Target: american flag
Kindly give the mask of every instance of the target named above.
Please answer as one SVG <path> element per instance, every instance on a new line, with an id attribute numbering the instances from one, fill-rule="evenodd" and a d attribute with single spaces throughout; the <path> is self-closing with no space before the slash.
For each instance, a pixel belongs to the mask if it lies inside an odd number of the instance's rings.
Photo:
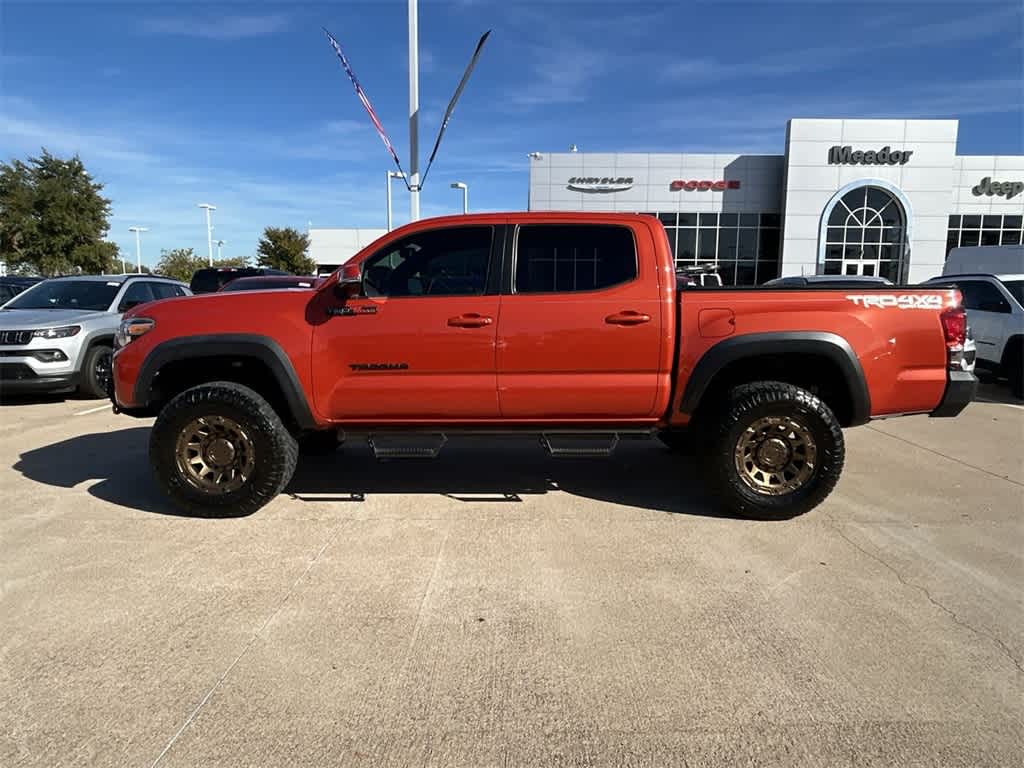
<path id="1" fill-rule="evenodd" d="M 399 170 L 405 178 L 398 156 L 366 94 L 351 67 L 337 40 L 324 28 L 325 33 L 330 43 L 352 83 L 359 99 L 365 108 L 377 131 Z"/>

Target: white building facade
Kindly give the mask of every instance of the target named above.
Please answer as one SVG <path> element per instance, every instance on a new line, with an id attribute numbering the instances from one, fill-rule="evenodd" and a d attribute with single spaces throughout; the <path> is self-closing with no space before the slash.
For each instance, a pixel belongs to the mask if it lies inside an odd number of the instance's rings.
<path id="1" fill-rule="evenodd" d="M 958 122 L 947 120 L 792 119 L 788 124 L 784 155 L 588 153 L 533 153 L 530 166 L 529 210 L 638 212 L 656 215 L 663 221 L 678 264 L 715 263 L 726 284 L 753 285 L 778 276 L 809 274 L 875 275 L 910 284 L 940 274 L 948 251 L 955 246 L 1020 244 L 1024 206 L 1024 156 L 957 156 L 956 151 Z"/>
<path id="2" fill-rule="evenodd" d="M 316 262 L 318 275 L 328 275 L 365 247 L 386 233 L 386 228 L 311 228 L 307 231 L 310 239 L 309 256 Z"/>

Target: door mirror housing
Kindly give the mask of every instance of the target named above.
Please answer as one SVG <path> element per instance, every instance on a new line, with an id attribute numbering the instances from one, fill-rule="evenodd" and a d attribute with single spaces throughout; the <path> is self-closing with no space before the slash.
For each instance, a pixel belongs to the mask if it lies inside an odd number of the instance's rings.
<path id="1" fill-rule="evenodd" d="M 357 264 L 353 265 L 342 265 L 334 291 L 337 297 L 343 301 L 360 294 L 362 287 L 362 270 L 360 265 Z"/>

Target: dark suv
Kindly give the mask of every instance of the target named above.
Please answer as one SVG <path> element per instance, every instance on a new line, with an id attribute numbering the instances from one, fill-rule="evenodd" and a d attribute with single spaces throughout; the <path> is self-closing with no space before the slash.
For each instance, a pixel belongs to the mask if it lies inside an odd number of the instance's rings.
<path id="1" fill-rule="evenodd" d="M 193 275 L 190 284 L 190 290 L 195 294 L 218 292 L 227 283 L 240 277 L 255 277 L 273 275 L 289 275 L 290 273 L 277 269 L 262 267 L 210 267 L 197 270 Z"/>

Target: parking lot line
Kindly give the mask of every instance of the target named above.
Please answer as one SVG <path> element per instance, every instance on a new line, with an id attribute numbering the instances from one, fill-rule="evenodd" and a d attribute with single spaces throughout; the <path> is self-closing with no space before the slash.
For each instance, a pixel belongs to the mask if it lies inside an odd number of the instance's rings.
<path id="1" fill-rule="evenodd" d="M 112 408 L 108 402 L 103 405 L 99 406 L 89 409 L 83 411 L 77 412 L 72 415 L 79 416 L 86 415 L 108 409 Z"/>

